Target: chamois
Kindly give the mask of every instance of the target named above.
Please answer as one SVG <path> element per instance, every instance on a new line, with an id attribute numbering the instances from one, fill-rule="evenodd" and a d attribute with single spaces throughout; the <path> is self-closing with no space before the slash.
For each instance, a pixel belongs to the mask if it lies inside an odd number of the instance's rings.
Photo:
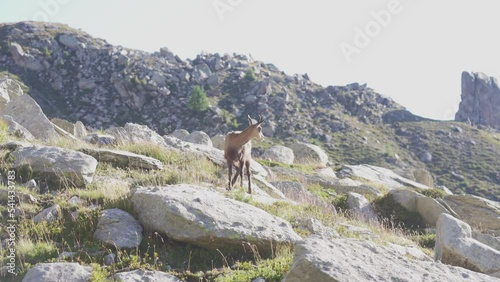
<path id="1" fill-rule="evenodd" d="M 243 186 L 243 167 L 246 166 L 246 172 L 248 180 L 248 193 L 252 194 L 251 183 L 251 174 L 250 170 L 251 152 L 251 139 L 255 138 L 260 141 L 262 141 L 264 137 L 262 133 L 262 129 L 261 125 L 264 120 L 259 114 L 259 121 L 253 121 L 248 115 L 249 126 L 243 131 L 236 131 L 230 132 L 225 136 L 224 157 L 227 162 L 229 172 L 228 173 L 228 190 L 231 190 L 235 183 L 239 175 L 241 179 L 241 186 Z M 237 169 L 236 174 L 232 180 L 232 169 L 234 165 Z"/>

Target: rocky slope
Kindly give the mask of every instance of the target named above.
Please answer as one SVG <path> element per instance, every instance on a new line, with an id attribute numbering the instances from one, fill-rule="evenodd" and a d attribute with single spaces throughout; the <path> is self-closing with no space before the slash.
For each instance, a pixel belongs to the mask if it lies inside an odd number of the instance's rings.
<path id="1" fill-rule="evenodd" d="M 30 22 L 0 25 L 0 72 L 18 82 L 41 107 L 50 118 L 62 118 L 73 122 L 81 121 L 91 129 L 105 129 L 111 126 L 123 126 L 127 121 L 146 125 L 161 134 L 170 133 L 176 129 L 201 130 L 212 136 L 236 129 L 241 130 L 246 122 L 247 115 L 265 117 L 264 135 L 273 141 L 286 145 L 299 141 L 313 142 L 325 149 L 333 165 L 368 163 L 390 168 L 415 181 L 415 172 L 422 169 L 430 171 L 436 185 L 444 185 L 456 193 L 467 192 L 498 200 L 500 187 L 500 138 L 498 133 L 479 130 L 466 124 L 430 121 L 412 114 L 390 99 L 382 96 L 366 86 L 355 83 L 345 86 L 323 87 L 309 80 L 307 75 L 288 75 L 272 64 L 256 61 L 245 55 L 201 54 L 194 59 L 183 60 L 165 48 L 153 54 L 111 45 L 105 41 L 64 25 Z M 193 112 L 187 105 L 193 86 L 204 86 L 211 106 L 204 112 Z M 256 144 L 265 149 L 270 143 Z"/>

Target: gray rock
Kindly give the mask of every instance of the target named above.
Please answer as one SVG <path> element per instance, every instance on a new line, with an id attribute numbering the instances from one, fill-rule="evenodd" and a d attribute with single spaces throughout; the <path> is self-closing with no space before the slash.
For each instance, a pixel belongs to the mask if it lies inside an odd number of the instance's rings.
<path id="1" fill-rule="evenodd" d="M 183 141 L 196 144 L 203 145 L 211 147 L 213 146 L 212 142 L 210 138 L 205 132 L 201 131 L 194 131 L 186 137 L 182 139 Z"/>
<path id="2" fill-rule="evenodd" d="M 482 73 L 478 73 L 462 72 L 462 87 L 461 100 L 458 111 L 455 116 L 455 121 L 467 122 L 476 125 L 485 125 L 496 129 L 500 129 L 500 113 L 498 110 L 500 107 L 500 90 L 498 82 L 496 78 L 490 77 Z"/>
<path id="3" fill-rule="evenodd" d="M 472 238 L 471 227 L 466 223 L 455 218 L 448 214 L 441 214 L 437 223 L 437 229 L 435 251 L 435 259 L 447 264 L 463 267 L 475 271 L 484 273 L 495 277 L 500 278 L 500 252 Z"/>
<path id="4" fill-rule="evenodd" d="M 51 119 L 51 122 L 62 129 L 69 133 L 74 135 L 75 129 L 75 125 L 72 123 L 66 120 L 57 118 L 53 118 L 55 119 Z"/>
<path id="5" fill-rule="evenodd" d="M 115 264 L 116 260 L 116 255 L 113 253 L 111 253 L 105 256 L 104 257 L 104 264 L 107 265 L 111 265 Z"/>
<path id="6" fill-rule="evenodd" d="M 59 36 L 59 42 L 63 45 L 72 50 L 76 50 L 80 45 L 81 44 L 79 40 L 74 35 L 70 34 L 63 34 Z"/>
<path id="7" fill-rule="evenodd" d="M 361 164 L 363 165 L 345 165 L 339 170 L 338 174 L 340 177 L 361 178 L 369 181 L 375 183 L 383 185 L 389 190 L 407 187 L 426 189 L 430 189 L 430 187 L 424 185 L 400 176 L 389 169 L 384 168 L 371 165 Z"/>
<path id="8" fill-rule="evenodd" d="M 134 144 L 148 143 L 153 145 L 166 146 L 165 139 L 157 133 L 149 128 L 148 126 L 131 123 L 126 123 L 124 127 L 118 127 L 109 129 L 105 131 L 108 134 L 114 136 L 118 143 L 127 144 L 129 143 Z"/>
<path id="9" fill-rule="evenodd" d="M 118 167 L 138 169 L 157 170 L 163 169 L 163 163 L 160 161 L 154 158 L 125 151 L 108 149 L 102 149 L 84 148 L 79 150 L 80 151 L 95 158 L 100 162 L 110 163 Z"/>
<path id="10" fill-rule="evenodd" d="M 139 187 L 132 193 L 131 200 L 135 209 L 138 213 L 139 220 L 146 229 L 160 232 L 175 240 L 209 248 L 218 248 L 232 246 L 241 246 L 244 241 L 256 245 L 261 253 L 268 253 L 273 244 L 294 242 L 301 239 L 293 230 L 288 222 L 267 213 L 260 209 L 247 204 L 226 198 L 218 194 L 199 187 L 184 184 L 159 187 Z"/>
<path id="11" fill-rule="evenodd" d="M 402 255 L 400 249 L 390 246 L 381 246 L 369 241 L 353 239 L 326 239 L 316 236 L 311 236 L 296 245 L 295 250 L 294 263 L 283 282 L 291 282 L 318 281 L 324 282 L 333 281 L 454 281 L 495 281 L 495 278 L 458 267 L 450 266 L 430 261 L 423 261 L 416 259 L 410 255 Z"/>
<path id="12" fill-rule="evenodd" d="M 92 267 L 88 266 L 82 266 L 77 263 L 41 263 L 36 265 L 32 268 L 28 270 L 24 277 L 22 281 L 25 282 L 61 282 L 65 281 L 80 282 L 86 282 L 90 281 L 93 269 Z"/>
<path id="13" fill-rule="evenodd" d="M 432 162 L 432 158 L 433 158 L 431 153 L 427 151 L 426 151 L 422 153 L 419 157 L 420 160 L 425 163 L 429 163 Z"/>
<path id="14" fill-rule="evenodd" d="M 433 198 L 425 196 L 419 193 L 413 191 L 407 190 L 402 190 L 397 189 L 389 191 L 389 195 L 391 195 L 396 202 L 400 204 L 409 211 L 413 211 L 419 213 L 424 221 L 424 223 L 432 227 L 436 226 L 436 223 L 440 215 L 443 213 L 449 214 L 449 211 Z"/>
<path id="15" fill-rule="evenodd" d="M 500 237 L 496 237 L 492 235 L 488 234 L 481 233 L 476 231 L 472 231 L 472 238 L 473 238 L 478 241 L 489 246 L 498 251 L 500 251 Z"/>
<path id="16" fill-rule="evenodd" d="M 17 43 L 13 42 L 15 43 L 11 43 L 9 50 L 14 60 L 17 65 L 32 71 L 41 71 L 44 67 L 41 62 L 32 55 L 28 53 L 25 52 L 22 46 Z"/>
<path id="17" fill-rule="evenodd" d="M 176 277 L 171 275 L 164 272 L 139 269 L 131 271 L 116 273 L 113 277 L 114 279 L 123 282 L 143 282 L 147 281 L 154 282 L 179 282 L 183 281 Z"/>
<path id="18" fill-rule="evenodd" d="M 31 141 L 35 140 L 35 138 L 26 128 L 14 121 L 13 117 L 6 115 L 2 115 L 4 116 L 0 116 L 0 120 L 4 121 L 7 125 L 8 127 L 7 131 L 9 134 L 27 141 Z"/>
<path id="19" fill-rule="evenodd" d="M 19 83 L 7 77 L 1 77 L 0 80 L 0 110 L 12 99 L 18 97 L 25 94 L 21 87 Z"/>
<path id="20" fill-rule="evenodd" d="M 96 230 L 93 237 L 109 245 L 119 248 L 135 248 L 139 246 L 142 240 L 142 227 L 131 215 L 124 211 L 119 209 L 107 209 L 102 212 L 99 218 Z"/>
<path id="21" fill-rule="evenodd" d="M 250 282 L 266 282 L 266 280 L 262 277 L 258 277 L 254 279 Z"/>
<path id="22" fill-rule="evenodd" d="M 13 99 L 0 111 L 2 115 L 9 115 L 18 123 L 27 129 L 36 139 L 47 140 L 58 138 L 59 136 L 55 130 L 53 125 L 47 118 L 38 104 L 28 95 L 23 95 Z"/>
<path id="23" fill-rule="evenodd" d="M 87 130 L 85 126 L 81 121 L 77 121 L 75 124 L 74 136 L 78 138 L 82 138 L 88 135 L 88 134 Z"/>
<path id="24" fill-rule="evenodd" d="M 39 223 L 43 221 L 50 223 L 54 221 L 59 217 L 60 213 L 60 206 L 57 204 L 45 209 L 36 215 L 33 219 L 34 223 Z"/>
<path id="25" fill-rule="evenodd" d="M 347 195 L 347 204 L 349 208 L 353 213 L 357 217 L 364 220 L 369 221 L 378 221 L 377 216 L 372 206 L 368 200 L 362 195 L 354 192 L 349 192 Z"/>
<path id="26" fill-rule="evenodd" d="M 183 129 L 176 129 L 175 131 L 168 135 L 182 140 L 188 136 L 189 136 L 189 132 L 187 130 Z"/>
<path id="27" fill-rule="evenodd" d="M 434 187 L 434 182 L 433 178 L 431 174 L 428 170 L 422 169 L 418 169 L 414 171 L 413 170 L 413 175 L 415 178 L 416 182 L 417 182 L 429 187 Z"/>
<path id="28" fill-rule="evenodd" d="M 289 164 L 293 164 L 294 162 L 295 156 L 293 150 L 287 147 L 278 145 L 277 145 L 265 150 L 263 154 L 261 156 L 262 159 Z"/>
<path id="29" fill-rule="evenodd" d="M 500 204 L 481 197 L 470 195 L 448 195 L 444 197 L 444 202 L 464 221 L 473 227 L 478 229 L 487 231 L 496 236 L 500 236 Z"/>
<path id="30" fill-rule="evenodd" d="M 331 167 L 324 167 L 326 168 L 321 168 L 315 171 L 318 176 L 330 178 L 337 179 L 337 177 L 335 173 Z"/>
<path id="31" fill-rule="evenodd" d="M 309 218 L 304 222 L 304 226 L 306 230 L 310 231 L 311 233 L 312 234 L 328 238 L 338 238 L 340 235 L 332 228 L 325 227 L 320 221 L 313 218 Z"/>
<path id="32" fill-rule="evenodd" d="M 301 183 L 289 181 L 285 181 L 281 182 L 271 182 L 271 184 L 281 191 L 287 198 L 296 202 L 304 204 L 308 204 L 325 207 L 329 206 L 319 197 L 306 190 Z"/>
<path id="33" fill-rule="evenodd" d="M 94 133 L 87 135 L 83 137 L 83 140 L 91 144 L 102 146 L 106 146 L 115 145 L 117 144 L 116 138 L 114 136 L 106 134 Z"/>
<path id="34" fill-rule="evenodd" d="M 19 147 L 12 152 L 13 161 L 12 168 L 16 169 L 28 165 L 34 174 L 45 180 L 49 183 L 56 186 L 72 186 L 81 187 L 91 183 L 97 166 L 97 160 L 90 156 L 76 151 L 55 147 L 30 145 L 32 146 Z"/>
<path id="35" fill-rule="evenodd" d="M 302 143 L 296 143 L 289 146 L 293 151 L 295 158 L 295 163 L 304 164 L 315 164 L 320 165 L 325 167 L 328 162 L 328 157 L 324 150 L 317 146 L 312 144 Z"/>
<path id="36" fill-rule="evenodd" d="M 224 150 L 225 136 L 226 135 L 219 134 L 214 136 L 211 139 L 213 147 L 218 149 L 220 150 Z"/>

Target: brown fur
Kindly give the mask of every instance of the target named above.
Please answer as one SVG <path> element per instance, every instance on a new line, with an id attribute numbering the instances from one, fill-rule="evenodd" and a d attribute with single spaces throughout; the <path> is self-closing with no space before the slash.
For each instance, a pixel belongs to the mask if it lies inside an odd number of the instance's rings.
<path id="1" fill-rule="evenodd" d="M 261 132 L 262 128 L 261 125 L 263 121 L 262 117 L 259 117 L 259 122 L 253 122 L 251 118 L 248 116 L 249 126 L 242 132 L 230 132 L 225 136 L 224 157 L 227 162 L 229 172 L 228 173 L 228 190 L 231 190 L 239 175 L 241 180 L 240 184 L 243 186 L 243 170 L 245 167 L 248 180 L 248 193 L 252 193 L 251 184 L 251 174 L 250 170 L 251 152 L 251 139 L 255 138 L 261 141 L 264 137 Z M 232 171 L 233 165 L 237 169 L 234 177 L 232 179 Z"/>

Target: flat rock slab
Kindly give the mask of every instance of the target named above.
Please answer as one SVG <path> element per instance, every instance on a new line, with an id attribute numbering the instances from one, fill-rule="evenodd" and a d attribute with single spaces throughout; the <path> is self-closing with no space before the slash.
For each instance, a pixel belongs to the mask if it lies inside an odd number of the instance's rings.
<path id="1" fill-rule="evenodd" d="M 80 151 L 95 158 L 100 162 L 110 163 L 115 166 L 119 167 L 139 169 L 156 170 L 160 170 L 164 168 L 162 162 L 154 158 L 121 150 L 101 149 L 84 148 L 79 150 Z"/>
<path id="2" fill-rule="evenodd" d="M 262 253 L 271 251 L 272 246 L 281 243 L 292 243 L 301 239 L 293 230 L 290 224 L 282 219 L 269 214 L 262 210 L 253 206 L 227 198 L 217 193 L 192 185 L 180 184 L 158 187 L 138 187 L 132 193 L 131 199 L 135 210 L 137 211 L 139 220 L 145 229 L 160 232 L 175 240 L 189 243 L 208 248 L 241 247 L 244 242 L 248 242 L 257 246 Z"/>
<path id="3" fill-rule="evenodd" d="M 402 177 L 391 170 L 385 168 L 369 165 L 364 164 L 360 165 L 345 165 L 339 170 L 339 174 L 343 177 L 353 177 L 362 178 L 372 182 L 384 185 L 389 189 L 396 189 L 400 188 L 409 187 L 425 189 L 430 189 L 430 187 L 424 185 L 414 181 Z"/>
<path id="4" fill-rule="evenodd" d="M 183 281 L 176 277 L 171 275 L 164 272 L 156 271 L 152 271 L 146 270 L 139 269 L 131 271 L 118 273 L 113 276 L 114 279 L 123 282 L 142 282 L 146 281 L 155 282 L 179 282 Z"/>
<path id="5" fill-rule="evenodd" d="M 142 240 L 142 228 L 138 221 L 125 211 L 118 209 L 107 209 L 102 212 L 99 218 L 96 230 L 94 234 L 95 238 L 102 241 L 106 244 L 120 248 L 135 248 L 139 246 Z"/>
<path id="6" fill-rule="evenodd" d="M 44 179 L 50 184 L 58 186 L 72 186 L 81 187 L 91 183 L 97 166 L 97 160 L 93 157 L 77 151 L 55 147 L 33 145 L 29 145 L 22 143 L 16 143 L 17 145 L 11 154 L 14 160 L 11 168 L 17 169 L 27 165 L 30 167 L 34 174 Z M 10 147 L 6 145 L 5 147 Z"/>
<path id="7" fill-rule="evenodd" d="M 57 282 L 61 281 L 82 282 L 89 282 L 92 274 L 93 268 L 89 266 L 82 266 L 77 263 L 41 263 L 28 270 L 24 277 L 22 281 L 25 282 Z"/>
<path id="8" fill-rule="evenodd" d="M 458 267 L 447 265 L 437 262 L 413 259 L 411 253 L 407 255 L 402 255 L 400 248 L 395 248 L 391 246 L 380 246 L 370 241 L 351 239 L 326 239 L 316 236 L 311 236 L 296 245 L 294 261 L 290 271 L 283 281 L 288 282 L 319 281 L 323 282 L 352 281 L 403 281 L 407 282 L 420 281 L 499 281 L 495 278 Z"/>
<path id="9" fill-rule="evenodd" d="M 500 203 L 476 196 L 470 195 L 448 195 L 444 197 L 445 203 L 464 221 L 473 227 L 477 228 L 480 230 L 486 230 L 498 237 L 500 237 Z"/>

